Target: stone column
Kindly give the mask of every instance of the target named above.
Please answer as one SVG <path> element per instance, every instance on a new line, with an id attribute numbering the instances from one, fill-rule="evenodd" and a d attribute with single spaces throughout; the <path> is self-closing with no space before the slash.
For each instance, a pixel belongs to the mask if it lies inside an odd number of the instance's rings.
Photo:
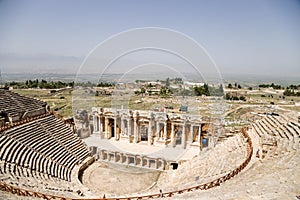
<path id="1" fill-rule="evenodd" d="M 134 142 L 137 143 L 138 141 L 138 131 L 137 133 L 138 129 L 137 131 L 138 127 L 137 128 L 138 123 L 137 125 L 138 121 L 136 117 L 134 119 Z"/>
<path id="2" fill-rule="evenodd" d="M 166 142 L 167 138 L 167 122 L 164 122 L 164 139 Z"/>
<path id="3" fill-rule="evenodd" d="M 158 170 L 159 158 L 156 158 L 155 161 L 156 161 L 155 166 L 156 170 L 157 168 Z"/>
<path id="4" fill-rule="evenodd" d="M 140 157 L 140 166 L 143 167 L 143 164 L 144 158 L 146 156 L 142 155 Z"/>
<path id="5" fill-rule="evenodd" d="M 190 135 L 191 143 L 192 143 L 194 138 L 193 137 L 193 132 L 194 126 L 195 125 L 191 124 L 190 131 Z"/>
<path id="6" fill-rule="evenodd" d="M 133 156 L 134 160 L 134 164 L 136 167 L 137 163 L 137 155 L 135 155 Z"/>
<path id="7" fill-rule="evenodd" d="M 201 125 L 199 125 L 198 134 L 198 143 L 200 143 L 201 139 Z"/>
<path id="8" fill-rule="evenodd" d="M 121 163 L 125 162 L 126 158 L 124 155 L 124 153 L 120 153 L 121 159 L 120 158 L 120 163 Z"/>
<path id="9" fill-rule="evenodd" d="M 202 150 L 202 146 L 201 133 L 201 125 L 200 123 L 199 128 L 198 139 L 198 143 L 200 147 L 200 150 Z"/>
<path id="10" fill-rule="evenodd" d="M 104 121 L 105 119 L 105 128 L 106 138 L 109 139 L 108 125 L 109 121 L 108 118 L 105 117 Z"/>
<path id="11" fill-rule="evenodd" d="M 117 162 L 117 152 L 114 152 L 114 162 Z"/>
<path id="12" fill-rule="evenodd" d="M 114 134 L 116 141 L 118 139 L 117 134 L 117 117 L 114 117 Z"/>
<path id="13" fill-rule="evenodd" d="M 184 122 L 182 126 L 182 135 L 181 142 L 182 144 L 181 145 L 185 150 L 186 146 L 186 122 Z"/>
<path id="14" fill-rule="evenodd" d="M 151 145 L 152 135 L 152 119 L 149 120 L 148 129 L 148 135 L 147 133 L 148 141 L 148 145 Z"/>
<path id="15" fill-rule="evenodd" d="M 121 134 L 124 135 L 124 128 L 125 130 L 124 125 L 124 120 L 121 116 L 120 120 L 121 118 Z"/>
<path id="16" fill-rule="evenodd" d="M 128 126 L 127 131 L 127 135 L 130 136 L 131 134 L 131 120 L 130 116 L 127 120 Z"/>
<path id="17" fill-rule="evenodd" d="M 97 132 L 97 118 L 94 114 L 93 116 L 93 127 L 94 125 L 93 130 L 95 132 Z"/>
<path id="18" fill-rule="evenodd" d="M 171 121 L 171 144 L 174 148 L 176 144 L 176 142 L 174 130 L 174 125 Z"/>
<path id="19" fill-rule="evenodd" d="M 102 117 L 100 114 L 99 119 L 99 131 L 101 135 L 103 131 Z"/>
<path id="20" fill-rule="evenodd" d="M 97 133 L 100 132 L 100 119 L 99 121 L 100 117 L 101 116 L 96 116 L 96 126 L 97 130 L 96 131 Z"/>
<path id="21" fill-rule="evenodd" d="M 147 158 L 147 167 L 150 168 L 150 158 Z"/>
<path id="22" fill-rule="evenodd" d="M 159 139 L 163 136 L 159 135 L 160 129 L 160 124 L 158 121 L 156 124 L 156 135 Z"/>
<path id="23" fill-rule="evenodd" d="M 100 149 L 102 150 L 98 151 L 98 153 L 100 160 L 104 160 L 104 150 Z"/>
<path id="24" fill-rule="evenodd" d="M 126 156 L 127 160 L 127 164 L 130 164 L 130 155 L 127 154 Z"/>

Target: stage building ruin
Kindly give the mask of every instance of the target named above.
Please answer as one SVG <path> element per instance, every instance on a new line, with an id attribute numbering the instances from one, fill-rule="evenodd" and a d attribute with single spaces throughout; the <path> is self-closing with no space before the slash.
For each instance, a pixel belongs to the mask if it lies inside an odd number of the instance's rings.
<path id="1" fill-rule="evenodd" d="M 186 113 L 176 113 L 160 112 L 136 110 L 131 110 L 123 109 L 121 110 L 109 108 L 93 108 L 90 119 L 92 120 L 91 134 L 100 134 L 101 138 L 120 140 L 126 140 L 131 143 L 148 143 L 148 145 L 178 147 L 186 148 L 190 146 L 199 147 L 200 149 L 211 146 L 211 137 L 209 137 L 210 123 L 208 119 L 204 119 L 201 115 L 190 115 Z"/>

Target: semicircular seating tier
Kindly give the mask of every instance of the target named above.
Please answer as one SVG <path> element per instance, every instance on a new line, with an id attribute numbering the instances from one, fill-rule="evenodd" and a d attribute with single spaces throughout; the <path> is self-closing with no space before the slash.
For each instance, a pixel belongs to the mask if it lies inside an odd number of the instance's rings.
<path id="1" fill-rule="evenodd" d="M 19 121 L 25 118 L 30 117 L 38 116 L 44 114 L 49 111 L 47 105 L 47 103 L 39 100 L 21 95 L 11 91 L 7 90 L 0 89 L 0 121 L 10 122 L 14 122 Z"/>
<path id="2" fill-rule="evenodd" d="M 0 175 L 1 183 L 9 185 L 14 187 L 32 191 L 55 194 L 65 196 L 78 197 L 78 194 L 82 194 L 82 187 L 78 180 L 78 170 L 86 161 L 92 159 L 91 154 L 87 147 L 72 129 L 60 119 L 56 118 L 55 115 L 49 112 L 45 102 L 27 97 L 5 90 L 0 90 L 0 112 L 2 119 L 6 122 L 0 124 Z M 9 117 L 9 121 L 5 120 Z"/>

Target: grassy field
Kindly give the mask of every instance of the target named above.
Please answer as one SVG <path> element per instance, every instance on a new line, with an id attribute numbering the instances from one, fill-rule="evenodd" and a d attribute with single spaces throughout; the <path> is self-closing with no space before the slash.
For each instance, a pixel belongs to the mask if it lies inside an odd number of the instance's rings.
<path id="1" fill-rule="evenodd" d="M 108 96 L 104 95 L 100 96 L 96 96 L 92 93 L 85 91 L 78 92 L 71 89 L 58 90 L 57 92 L 51 93 L 51 90 L 43 89 L 15 89 L 14 91 L 20 94 L 39 99 L 45 101 L 52 109 L 56 111 L 65 118 L 73 116 L 73 110 L 82 109 L 91 109 L 91 107 L 110 107 L 123 108 L 128 108 L 134 110 L 152 110 L 166 106 L 173 106 L 174 112 L 178 111 L 181 105 L 189 105 L 189 113 L 200 114 L 203 116 L 211 116 L 212 104 L 209 100 L 201 99 L 198 103 L 194 97 L 182 99 L 182 97 L 177 97 L 161 98 L 157 96 L 138 96 L 134 95 L 128 96 Z M 286 97 L 285 99 L 279 98 L 279 95 L 273 95 L 273 98 L 268 96 L 263 92 L 259 95 L 259 91 L 253 94 L 249 93 L 247 95 L 248 100 L 246 102 L 242 101 L 227 101 L 226 106 L 227 107 L 226 112 L 233 110 L 236 111 L 229 113 L 228 118 L 239 118 L 239 116 L 245 115 L 249 112 L 253 112 L 257 111 L 261 112 L 263 107 L 265 111 L 269 110 L 272 101 L 276 105 L 283 106 L 284 109 L 300 112 L 300 106 L 295 106 L 295 103 L 300 103 L 300 97 Z M 254 106 L 256 105 L 262 108 L 241 108 L 236 110 L 234 110 L 241 106 L 246 106 L 248 105 Z M 195 110 L 191 111 L 193 106 Z M 263 93 L 266 96 L 262 96 Z"/>
<path id="2" fill-rule="evenodd" d="M 72 95 L 71 90 L 63 90 L 59 92 L 53 93 L 51 93 L 51 90 L 43 89 L 15 89 L 14 92 L 16 92 L 20 94 L 39 99 L 43 101 L 47 102 L 51 109 L 58 109 L 60 110 L 56 111 L 64 117 L 70 117 L 73 115 L 72 110 Z"/>
<path id="3" fill-rule="evenodd" d="M 77 108 L 86 109 L 91 109 L 91 107 L 112 107 L 112 103 L 115 107 L 116 103 L 112 101 L 113 97 L 104 95 L 102 96 L 86 95 L 82 94 L 82 95 L 74 94 L 72 90 L 64 90 L 53 93 L 51 93 L 51 90 L 41 89 L 15 89 L 14 92 L 27 96 L 39 99 L 46 102 L 50 107 L 51 109 L 56 110 L 57 108 L 57 112 L 65 118 L 73 116 L 73 106 L 76 111 Z M 131 96 L 126 103 L 129 109 L 142 110 L 150 110 L 154 108 L 156 104 L 161 104 L 159 103 L 165 104 L 169 106 L 173 106 L 174 108 L 178 110 L 180 106 L 179 104 L 171 102 L 171 98 L 159 99 L 158 98 L 154 101 L 147 99 L 144 101 L 142 97 L 138 96 Z M 138 100 L 142 101 L 138 103 L 135 102 Z M 121 106 L 116 106 L 121 108 Z"/>

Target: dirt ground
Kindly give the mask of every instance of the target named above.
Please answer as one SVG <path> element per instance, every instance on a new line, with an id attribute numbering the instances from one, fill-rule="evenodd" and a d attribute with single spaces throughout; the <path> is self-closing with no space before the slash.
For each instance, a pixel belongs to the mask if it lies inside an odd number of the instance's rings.
<path id="1" fill-rule="evenodd" d="M 94 192 L 98 194 L 102 194 L 106 196 L 123 195 L 133 193 L 141 192 L 148 189 L 155 184 L 160 175 L 160 171 L 138 168 L 132 166 L 109 163 L 95 162 L 84 172 L 83 177 L 83 184 L 89 188 Z"/>

